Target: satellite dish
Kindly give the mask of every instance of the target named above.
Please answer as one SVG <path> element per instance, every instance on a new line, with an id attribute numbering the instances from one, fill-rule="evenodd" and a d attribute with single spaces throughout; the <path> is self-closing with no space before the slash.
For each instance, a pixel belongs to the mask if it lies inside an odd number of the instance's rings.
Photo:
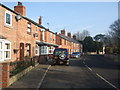
<path id="1" fill-rule="evenodd" d="M 17 15 L 16 17 L 15 15 L 16 20 L 18 21 L 22 19 L 21 15 Z"/>

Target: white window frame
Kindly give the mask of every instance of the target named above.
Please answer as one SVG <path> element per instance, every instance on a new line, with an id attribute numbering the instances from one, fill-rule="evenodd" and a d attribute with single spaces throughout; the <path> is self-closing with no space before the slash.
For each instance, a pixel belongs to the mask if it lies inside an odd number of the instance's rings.
<path id="1" fill-rule="evenodd" d="M 30 33 L 31 33 L 31 23 L 28 22 L 27 25 L 27 32 Z"/>
<path id="2" fill-rule="evenodd" d="M 36 33 L 38 33 L 38 27 L 36 25 Z"/>
<path id="3" fill-rule="evenodd" d="M 26 44 L 26 48 L 27 52 L 26 50 L 26 56 L 31 56 L 31 44 L 29 43 Z"/>
<path id="4" fill-rule="evenodd" d="M 1 62 L 11 59 L 11 42 L 7 40 L 3 39 L 0 39 L 0 41 L 2 44 L 1 43 L 2 47 L 1 49 L 0 47 L 0 52 L 2 52 L 1 56 L 2 55 L 1 57 L 3 58 L 0 58 L 0 62 L 3 61 Z M 5 52 L 8 51 L 10 52 L 10 57 L 9 58 L 5 58 Z M 10 44 L 10 48 L 9 49 L 5 49 L 5 44 L 7 44 L 5 43 Z"/>
<path id="5" fill-rule="evenodd" d="M 55 48 L 52 46 L 50 46 L 48 51 L 49 53 L 49 54 L 53 54 L 53 52 Z M 51 53 L 50 52 L 51 50 Z"/>
<path id="6" fill-rule="evenodd" d="M 53 41 L 52 38 L 52 33 L 50 33 L 50 41 L 52 42 Z"/>
<path id="7" fill-rule="evenodd" d="M 12 26 L 12 15 L 10 11 L 6 10 L 5 13 L 5 25 L 8 26 Z M 6 23 L 7 18 L 6 20 L 6 14 L 9 14 L 10 16 L 10 24 Z"/>
<path id="8" fill-rule="evenodd" d="M 41 55 L 45 55 L 48 54 L 48 46 L 41 46 Z"/>
<path id="9" fill-rule="evenodd" d="M 42 35 L 42 39 L 44 42 L 45 38 L 45 30 L 43 29 L 41 29 Z"/>
<path id="10" fill-rule="evenodd" d="M 35 51 L 35 55 L 39 55 L 39 53 L 40 53 L 38 44 L 36 44 Z M 37 54 L 36 52 L 37 50 Z"/>
<path id="11" fill-rule="evenodd" d="M 56 41 L 56 36 L 54 34 L 54 44 Z"/>

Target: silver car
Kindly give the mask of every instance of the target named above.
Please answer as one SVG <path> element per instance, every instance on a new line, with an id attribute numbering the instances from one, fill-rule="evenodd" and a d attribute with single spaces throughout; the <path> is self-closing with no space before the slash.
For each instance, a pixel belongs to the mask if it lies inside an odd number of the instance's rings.
<path id="1" fill-rule="evenodd" d="M 80 52 L 73 52 L 72 54 L 72 58 L 79 58 L 81 56 Z"/>

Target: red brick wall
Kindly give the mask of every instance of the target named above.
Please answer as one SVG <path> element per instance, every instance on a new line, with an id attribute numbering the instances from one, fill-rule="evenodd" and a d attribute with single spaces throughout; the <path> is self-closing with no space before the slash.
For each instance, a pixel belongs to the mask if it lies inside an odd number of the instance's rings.
<path id="1" fill-rule="evenodd" d="M 9 62 L 5 62 L 3 63 L 2 64 L 3 68 L 2 66 L 2 87 L 4 88 L 8 87 L 9 83 L 10 76 L 9 78 L 10 74 L 9 76 Z"/>
<path id="2" fill-rule="evenodd" d="M 26 16 L 26 7 L 22 5 L 18 5 L 20 6 L 14 6 L 14 11 L 15 11 L 19 13 L 24 16 Z"/>
<path id="3" fill-rule="evenodd" d="M 27 21 L 27 20 L 23 18 L 17 22 L 15 18 L 16 14 L 15 14 L 11 12 L 12 16 L 12 25 L 11 27 L 5 26 L 5 13 L 6 9 L 2 7 L 1 8 L 2 13 L 1 15 L 2 23 L 0 25 L 1 29 L 2 28 L 0 32 L 0 36 L 1 35 L 7 38 L 7 40 L 11 41 L 11 60 L 14 61 L 18 58 L 20 57 L 20 51 L 19 46 L 20 48 L 20 43 L 24 43 L 26 46 L 26 43 L 32 44 L 31 45 L 31 56 L 34 56 L 35 54 L 35 48 L 36 40 L 39 40 L 40 42 L 41 34 L 40 36 L 41 32 L 39 29 L 40 29 L 38 26 L 38 37 L 34 37 L 33 34 L 36 33 L 36 25 L 34 25 L 34 24 L 30 22 L 31 24 L 31 34 L 28 34 L 27 31 L 27 23 L 30 21 Z M 18 49 L 18 50 L 17 54 L 13 52 L 14 49 Z M 25 50 L 24 54 L 26 55 L 26 47 L 25 48 L 24 46 Z M 34 47 L 34 52 L 33 50 Z"/>

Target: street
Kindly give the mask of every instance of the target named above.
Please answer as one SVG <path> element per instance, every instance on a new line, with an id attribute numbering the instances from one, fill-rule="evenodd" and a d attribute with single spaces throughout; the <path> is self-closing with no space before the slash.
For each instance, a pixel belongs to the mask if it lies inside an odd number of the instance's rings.
<path id="1" fill-rule="evenodd" d="M 117 67 L 119 66 L 118 63 L 112 63 L 114 62 L 110 60 L 101 55 L 86 55 L 88 56 L 84 56 L 79 59 L 70 59 L 70 64 L 69 66 L 59 65 L 53 66 L 49 66 L 48 70 L 45 73 L 40 83 L 39 84 L 38 88 L 108 88 L 119 89 L 120 87 L 120 85 L 118 75 L 119 74 L 118 71 L 119 68 Z"/>

